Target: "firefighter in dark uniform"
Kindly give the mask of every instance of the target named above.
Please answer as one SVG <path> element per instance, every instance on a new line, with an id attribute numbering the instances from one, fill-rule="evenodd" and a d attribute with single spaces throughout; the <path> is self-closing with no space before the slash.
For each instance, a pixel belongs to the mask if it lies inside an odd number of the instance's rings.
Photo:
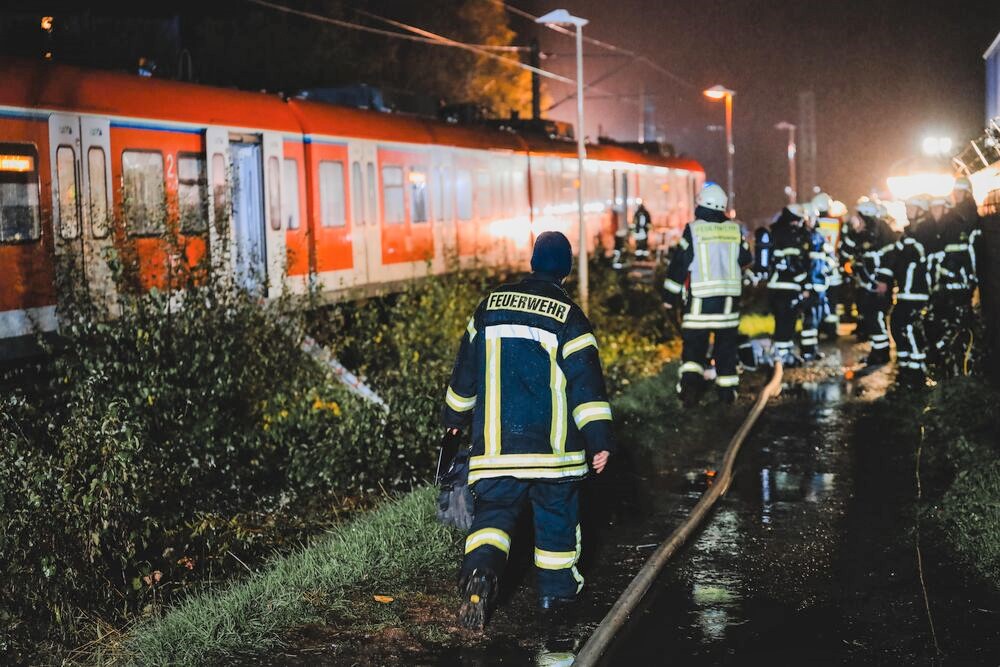
<path id="1" fill-rule="evenodd" d="M 637 198 L 637 208 L 634 214 L 632 229 L 636 245 L 635 252 L 636 259 L 641 261 L 648 260 L 650 255 L 648 247 L 649 241 L 649 233 L 652 222 L 650 213 L 645 207 L 641 198 Z"/>
<path id="2" fill-rule="evenodd" d="M 738 351 L 739 300 L 742 292 L 742 272 L 752 264 L 753 257 L 737 223 L 730 221 L 726 214 L 728 197 L 718 184 L 709 184 L 697 195 L 695 212 L 696 220 L 685 227 L 678 248 L 669 266 L 664 286 L 672 305 L 677 306 L 684 300 L 684 313 L 681 327 L 683 347 L 678 389 L 685 404 L 689 405 L 697 400 L 703 388 L 704 374 L 710 335 L 714 332 L 713 356 L 716 364 L 716 384 L 720 401 L 728 403 L 735 401 L 739 377 L 737 373 Z"/>
<path id="3" fill-rule="evenodd" d="M 611 413 L 598 354 L 597 342 L 588 319 L 559 284 L 571 270 L 572 256 L 569 241 L 560 232 L 546 232 L 537 237 L 531 261 L 532 274 L 520 282 L 497 288 L 478 307 L 467 325 L 447 392 L 442 422 L 449 430 L 471 427 L 472 445 L 468 478 L 474 498 L 474 516 L 459 577 L 461 604 L 458 621 L 465 627 L 481 630 L 496 599 L 498 580 L 504 570 L 516 521 L 526 504 L 532 503 L 535 528 L 535 560 L 540 606 L 546 610 L 573 601 L 584 585 L 577 566 L 581 553 L 578 488 L 591 467 L 600 474 L 613 450 Z"/>
<path id="4" fill-rule="evenodd" d="M 771 242 L 773 258 L 773 266 L 767 283 L 770 307 L 775 319 L 773 356 L 789 368 L 802 364 L 795 352 L 795 327 L 798 320 L 805 295 L 805 282 L 807 277 L 810 237 L 803 225 L 803 208 L 797 204 L 791 204 L 784 208 L 778 218 L 771 226 Z"/>
<path id="5" fill-rule="evenodd" d="M 835 340 L 839 334 L 840 312 L 843 307 L 841 294 L 843 282 L 838 255 L 842 222 L 838 217 L 847 211 L 842 203 L 834 200 L 824 191 L 815 196 L 811 203 L 815 217 L 811 219 L 817 232 L 822 235 L 824 242 L 822 249 L 826 254 L 827 265 L 824 270 L 824 290 L 816 295 L 819 302 L 819 320 L 816 327 L 818 332 L 822 332 L 828 339 Z"/>
<path id="6" fill-rule="evenodd" d="M 955 206 L 947 211 L 940 220 L 941 249 L 934 255 L 932 280 L 933 290 L 930 300 L 928 324 L 928 337 L 932 343 L 928 350 L 932 362 L 943 373 L 950 376 L 961 374 L 971 340 L 971 330 L 973 323 L 972 295 L 977 285 L 975 243 L 978 225 L 978 213 L 968 179 L 960 178 L 956 180 L 954 196 Z"/>
<path id="7" fill-rule="evenodd" d="M 819 336 L 819 328 L 829 312 L 829 304 L 827 300 L 828 280 L 830 269 L 830 257 L 827 250 L 827 239 L 819 230 L 817 217 L 807 217 L 805 227 L 808 237 L 809 248 L 807 262 L 807 274 L 804 286 L 807 294 L 803 304 L 803 322 L 800 334 L 800 349 L 803 360 L 810 361 L 821 359 L 824 355 L 818 350 Z"/>
<path id="8" fill-rule="evenodd" d="M 880 294 L 889 294 L 894 283 L 896 287 L 895 303 L 890 320 L 890 329 L 897 348 L 897 361 L 899 368 L 897 382 L 903 386 L 922 387 L 926 382 L 926 364 L 925 335 L 922 318 L 928 303 L 930 291 L 929 256 L 936 251 L 938 243 L 934 222 L 930 215 L 930 196 L 918 195 L 906 200 L 906 212 L 909 222 L 901 238 L 880 252 L 878 274 Z"/>
<path id="9" fill-rule="evenodd" d="M 871 366 L 885 365 L 890 359 L 890 344 L 888 326 L 888 312 L 891 306 L 891 295 L 878 292 L 878 270 L 882 251 L 895 242 L 895 235 L 886 221 L 880 218 L 878 205 L 866 198 L 858 203 L 854 222 L 848 234 L 842 238 L 842 256 L 849 264 L 856 288 L 858 312 L 858 339 L 871 341 L 871 350 L 864 360 L 865 364 Z"/>

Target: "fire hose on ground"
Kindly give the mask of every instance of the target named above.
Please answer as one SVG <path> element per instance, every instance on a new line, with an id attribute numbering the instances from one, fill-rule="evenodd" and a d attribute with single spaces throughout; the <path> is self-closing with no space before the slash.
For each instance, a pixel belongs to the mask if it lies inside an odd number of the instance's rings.
<path id="1" fill-rule="evenodd" d="M 777 362 L 771 379 L 758 396 L 753 407 L 731 440 L 725 452 L 720 472 L 711 486 L 704 492 L 688 517 L 657 549 L 650 557 L 598 626 L 581 650 L 572 664 L 576 667 L 589 667 L 597 665 L 618 632 L 626 623 L 668 561 L 697 529 L 720 497 L 726 493 L 732 480 L 734 463 L 742 444 L 762 413 L 770 398 L 779 394 L 783 372 L 781 363 Z"/>

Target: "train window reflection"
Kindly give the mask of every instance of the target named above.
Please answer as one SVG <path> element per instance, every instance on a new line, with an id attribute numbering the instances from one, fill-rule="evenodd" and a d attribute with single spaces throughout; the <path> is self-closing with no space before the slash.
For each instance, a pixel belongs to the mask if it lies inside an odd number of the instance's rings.
<path id="1" fill-rule="evenodd" d="M 76 161 L 74 149 L 69 146 L 60 146 L 57 150 L 56 160 L 57 164 L 57 179 L 59 226 L 62 238 L 71 239 L 76 238 L 79 233 L 79 219 L 77 185 Z"/>
<path id="2" fill-rule="evenodd" d="M 283 159 L 282 184 L 283 189 L 282 198 L 282 218 L 286 223 L 286 229 L 291 230 L 299 229 L 300 223 L 299 185 L 297 160 L 289 158 Z"/>
<path id="3" fill-rule="evenodd" d="M 279 161 L 276 156 L 271 156 L 268 160 L 267 178 L 268 196 L 268 214 L 270 225 L 273 230 L 277 230 L 281 229 L 281 224 L 282 214 L 280 184 L 282 176 Z"/>
<path id="4" fill-rule="evenodd" d="M 37 153 L 32 145 L 0 144 L 0 243 L 15 243 L 38 240 L 40 233 L 39 187 L 37 167 Z"/>
<path id="5" fill-rule="evenodd" d="M 477 172 L 477 214 L 480 219 L 487 219 L 493 217 L 493 209 L 491 179 L 490 173 L 484 169 Z"/>
<path id="6" fill-rule="evenodd" d="M 405 222 L 405 207 L 403 185 L 403 169 L 399 166 L 383 166 L 382 171 L 383 193 L 383 216 L 386 224 L 401 224 Z"/>
<path id="7" fill-rule="evenodd" d="M 124 151 L 122 155 L 122 165 L 125 220 L 132 235 L 159 235 L 164 230 L 165 214 L 164 162 L 162 154 L 158 151 Z"/>
<path id="8" fill-rule="evenodd" d="M 321 226 L 326 227 L 342 227 L 346 225 L 345 208 L 344 165 L 339 161 L 320 161 L 319 168 L 320 200 L 321 206 Z"/>
<path id="9" fill-rule="evenodd" d="M 178 157 L 178 194 L 181 229 L 186 234 L 197 234 L 204 233 L 207 228 L 207 177 L 205 160 L 200 155 L 180 153 Z"/>
<path id="10" fill-rule="evenodd" d="M 415 167 L 410 169 L 409 178 L 411 217 L 411 223 L 422 223 L 428 221 L 427 206 L 427 175 L 426 170 L 422 167 Z"/>
<path id="11" fill-rule="evenodd" d="M 457 211 L 459 220 L 464 221 L 472 220 L 472 200 L 471 177 L 470 172 L 466 170 L 461 169 L 456 171 L 456 189 Z"/>
<path id="12" fill-rule="evenodd" d="M 91 147 L 88 151 L 88 174 L 89 178 L 88 203 L 90 214 L 92 235 L 96 238 L 102 238 L 107 237 L 109 230 L 107 192 L 106 157 L 103 148 L 97 147 Z"/>

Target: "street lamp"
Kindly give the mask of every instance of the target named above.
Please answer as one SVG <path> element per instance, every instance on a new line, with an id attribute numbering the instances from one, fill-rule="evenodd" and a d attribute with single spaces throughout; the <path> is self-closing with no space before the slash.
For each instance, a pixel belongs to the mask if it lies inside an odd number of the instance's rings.
<path id="1" fill-rule="evenodd" d="M 588 308 L 589 291 L 588 282 L 587 235 L 584 216 L 584 207 L 582 187 L 586 154 L 584 135 L 583 57 L 582 38 L 582 28 L 590 21 L 571 15 L 566 9 L 557 9 L 536 19 L 536 23 L 548 25 L 572 25 L 575 29 L 576 54 L 577 112 L 577 126 L 576 130 L 578 165 L 577 192 L 579 236 L 578 260 L 579 294 L 580 307 L 586 312 Z"/>
<path id="2" fill-rule="evenodd" d="M 703 91 L 705 96 L 714 100 L 725 100 L 726 110 L 726 132 L 727 154 L 727 175 L 729 210 L 730 215 L 735 216 L 733 169 L 733 163 L 735 151 L 732 132 L 733 97 L 736 92 L 721 85 L 716 85 Z"/>
<path id="3" fill-rule="evenodd" d="M 788 139 L 787 152 L 789 167 L 789 185 L 787 189 L 787 193 L 790 203 L 795 203 L 797 199 L 796 168 L 795 162 L 796 150 L 795 135 L 796 125 L 785 121 L 781 121 L 775 125 L 775 129 L 788 131 Z"/>
<path id="4" fill-rule="evenodd" d="M 943 137 L 929 136 L 924 138 L 922 144 L 923 152 L 929 156 L 939 156 L 948 155 L 951 151 L 954 143 L 950 137 Z"/>

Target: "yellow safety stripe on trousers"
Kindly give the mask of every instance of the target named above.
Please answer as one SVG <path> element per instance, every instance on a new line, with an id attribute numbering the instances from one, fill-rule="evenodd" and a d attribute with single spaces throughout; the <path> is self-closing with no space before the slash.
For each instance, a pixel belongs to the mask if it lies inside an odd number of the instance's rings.
<path id="1" fill-rule="evenodd" d="M 577 554 L 576 550 L 570 551 L 547 551 L 536 547 L 534 550 L 534 560 L 535 566 L 542 569 L 555 570 L 565 569 L 573 567 L 577 561 Z"/>
<path id="2" fill-rule="evenodd" d="M 472 484 L 482 479 L 501 477 L 511 477 L 521 479 L 560 479 L 585 476 L 589 470 L 588 464 L 584 463 L 576 466 L 561 468 L 505 468 L 469 470 L 469 483 Z"/>
<path id="3" fill-rule="evenodd" d="M 575 533 L 576 541 L 576 559 L 578 563 L 582 552 L 581 528 L 580 524 L 577 524 Z M 584 579 L 574 564 L 570 571 L 577 582 L 577 594 L 579 594 L 584 585 Z"/>
<path id="4" fill-rule="evenodd" d="M 484 428 L 484 436 L 485 454 L 493 456 L 499 455 L 501 446 L 500 411 L 500 400 L 501 390 L 500 375 L 501 339 L 495 338 L 486 340 L 486 386 Z"/>
<path id="5" fill-rule="evenodd" d="M 578 429 L 582 429 L 588 424 L 594 421 L 606 420 L 611 421 L 612 415 L 610 403 L 602 401 L 596 401 L 581 404 L 573 410 L 573 417 Z"/>
<path id="6" fill-rule="evenodd" d="M 682 329 L 723 329 L 739 327 L 739 316 L 731 320 L 711 320 L 707 321 L 698 319 L 694 319 L 690 320 L 686 318 L 682 323 Z"/>
<path id="7" fill-rule="evenodd" d="M 549 347 L 550 367 L 551 419 L 550 436 L 550 445 L 554 453 L 559 454 L 565 451 L 565 447 L 568 425 L 566 390 L 567 380 L 557 360 L 557 347 Z"/>
<path id="8" fill-rule="evenodd" d="M 668 291 L 674 294 L 680 294 L 683 289 L 683 285 L 669 278 L 664 281 L 663 287 Z"/>
<path id="9" fill-rule="evenodd" d="M 466 412 L 473 409 L 476 403 L 477 397 L 474 395 L 470 397 L 464 397 L 456 392 L 449 385 L 446 396 L 446 405 L 456 412 Z"/>
<path id="10" fill-rule="evenodd" d="M 694 373 L 703 374 L 705 369 L 700 363 L 689 361 L 684 363 L 680 366 L 679 373 L 681 376 L 685 373 Z"/>
<path id="11" fill-rule="evenodd" d="M 487 545 L 493 546 L 509 555 L 510 543 L 510 537 L 506 532 L 497 528 L 485 528 L 472 533 L 467 537 L 465 545 L 465 553 L 467 554 L 479 547 Z"/>
<path id="12" fill-rule="evenodd" d="M 596 337 L 591 333 L 587 333 L 575 338 L 568 342 L 563 347 L 563 351 L 562 355 L 564 359 L 574 353 L 582 350 L 589 346 L 598 347 Z"/>
<path id="13" fill-rule="evenodd" d="M 724 388 L 735 387 L 739 385 L 739 375 L 733 375 L 729 376 L 719 375 L 716 379 L 716 385 Z"/>
<path id="14" fill-rule="evenodd" d="M 470 318 L 467 326 L 467 330 L 469 337 L 469 341 L 473 342 L 476 335 L 477 335 L 477 331 L 474 324 L 474 318 Z"/>

